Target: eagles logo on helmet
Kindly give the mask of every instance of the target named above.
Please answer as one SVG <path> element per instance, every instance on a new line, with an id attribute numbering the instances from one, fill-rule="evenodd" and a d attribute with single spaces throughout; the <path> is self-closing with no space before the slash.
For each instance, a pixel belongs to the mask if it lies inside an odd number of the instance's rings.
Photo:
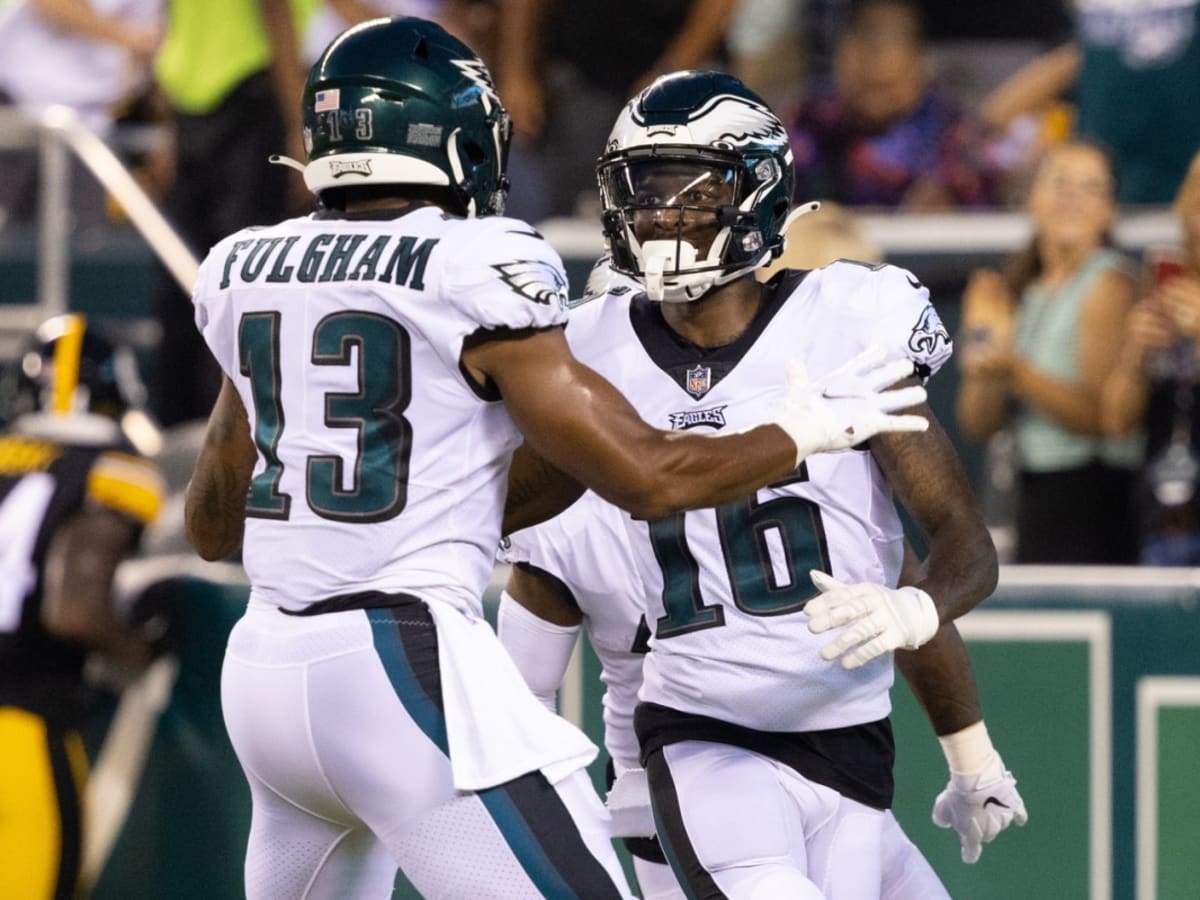
<path id="1" fill-rule="evenodd" d="M 603 227 L 615 271 L 641 280 L 651 300 L 690 301 L 769 262 L 783 251 L 785 229 L 791 218 L 817 207 L 809 203 L 792 214 L 793 161 L 784 126 L 762 100 L 732 75 L 703 71 L 688 71 L 663 76 L 629 102 L 617 120 L 597 167 L 603 210 Z M 690 201 L 680 194 L 656 195 L 645 187 L 659 172 L 695 172 L 694 182 L 724 183 L 721 201 Z M 667 239 L 640 239 L 634 222 L 637 215 L 677 209 L 679 231 Z M 702 244 L 682 232 L 686 212 L 710 216 L 712 240 Z"/>

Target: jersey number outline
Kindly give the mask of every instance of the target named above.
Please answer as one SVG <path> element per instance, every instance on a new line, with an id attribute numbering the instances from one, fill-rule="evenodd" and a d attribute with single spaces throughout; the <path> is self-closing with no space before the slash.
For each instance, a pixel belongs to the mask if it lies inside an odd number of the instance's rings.
<path id="1" fill-rule="evenodd" d="M 12 633 L 19 628 L 25 599 L 36 585 L 37 577 L 34 555 L 37 539 L 55 490 L 54 477 L 48 473 L 38 472 L 24 475 L 0 502 L 0 534 L 5 535 L 6 541 L 0 548 L 0 633 Z"/>
<path id="2" fill-rule="evenodd" d="M 754 494 L 715 508 L 721 550 L 734 604 L 748 615 L 767 617 L 800 611 L 816 593 L 804 574 L 811 568 L 829 572 L 827 543 L 818 503 L 793 495 L 780 496 L 761 501 Z M 725 625 L 725 608 L 719 603 L 704 603 L 699 576 L 699 566 L 687 543 L 685 511 L 649 523 L 650 540 L 663 577 L 662 604 L 665 613 L 655 623 L 655 639 L 660 640 Z M 793 477 L 769 486 L 780 487 L 809 480 L 806 466 L 802 464 Z"/>
<path id="3" fill-rule="evenodd" d="M 307 457 L 305 479 L 307 505 L 317 516 L 334 521 L 365 524 L 384 521 L 399 515 L 406 505 L 409 468 L 412 445 L 412 426 L 402 414 L 411 401 L 411 343 L 409 334 L 397 321 L 369 312 L 343 311 L 325 316 L 314 329 L 310 362 L 315 365 L 350 366 L 357 356 L 358 390 L 352 393 L 329 392 L 324 397 L 324 424 L 330 428 L 356 428 L 357 446 L 350 489 L 342 489 L 345 461 L 338 455 L 316 455 Z M 249 379 L 255 413 L 254 442 L 266 465 L 252 480 L 247 496 L 246 516 L 287 520 L 290 515 L 292 497 L 278 489 L 285 469 L 277 453 L 285 425 L 282 392 L 280 345 L 281 314 L 277 311 L 244 313 L 238 327 L 239 369 Z"/>

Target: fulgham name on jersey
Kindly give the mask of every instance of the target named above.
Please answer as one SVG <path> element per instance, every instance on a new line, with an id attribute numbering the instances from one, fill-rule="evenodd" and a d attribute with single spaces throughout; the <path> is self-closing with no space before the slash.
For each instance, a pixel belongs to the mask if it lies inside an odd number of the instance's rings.
<path id="1" fill-rule="evenodd" d="M 224 263 L 220 289 L 228 288 L 235 277 L 245 283 L 252 283 L 261 279 L 267 283 L 304 282 L 378 281 L 424 290 L 424 275 L 430 254 L 439 239 L 408 236 L 377 235 L 368 243 L 369 234 L 321 233 L 309 239 L 302 250 L 296 246 L 301 239 L 299 235 L 240 240 L 234 243 Z"/>

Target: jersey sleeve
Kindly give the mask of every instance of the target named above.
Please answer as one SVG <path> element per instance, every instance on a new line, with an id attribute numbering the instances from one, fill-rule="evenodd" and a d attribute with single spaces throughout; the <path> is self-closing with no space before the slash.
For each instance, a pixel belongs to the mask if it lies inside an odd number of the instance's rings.
<path id="1" fill-rule="evenodd" d="M 924 383 L 939 370 L 953 354 L 953 346 L 951 338 L 930 298 L 929 290 L 909 270 L 886 264 L 876 272 L 877 296 L 877 313 L 876 340 L 887 349 L 906 356 L 913 361 L 917 374 Z"/>
<path id="2" fill-rule="evenodd" d="M 195 323 L 207 345 L 225 374 L 230 375 L 236 371 L 236 324 L 228 293 L 219 290 L 224 260 L 228 257 L 235 234 L 215 245 L 200 266 L 192 295 Z"/>
<path id="3" fill-rule="evenodd" d="M 563 533 L 558 517 L 535 526 L 523 529 L 503 539 L 498 554 L 498 560 L 513 565 L 524 563 L 545 571 L 560 580 L 564 580 L 566 570 L 561 555 L 569 549 L 569 536 Z"/>
<path id="4" fill-rule="evenodd" d="M 845 310 L 852 318 L 848 332 L 860 336 L 860 350 L 874 344 L 882 347 L 889 358 L 905 357 L 913 361 L 918 376 L 924 382 L 939 370 L 952 355 L 953 347 L 950 336 L 931 301 L 929 291 L 912 272 L 900 267 L 884 264 L 869 267 L 862 264 L 843 262 L 834 264 L 839 287 L 844 285 L 848 290 L 837 292 L 850 306 Z"/>
<path id="5" fill-rule="evenodd" d="M 443 281 L 445 298 L 463 318 L 478 330 L 548 328 L 566 324 L 567 318 L 568 284 L 562 262 L 555 250 L 530 226 L 518 220 L 495 216 L 471 221 L 458 238 L 463 244 L 447 249 L 451 255 L 445 256 Z"/>
<path id="6" fill-rule="evenodd" d="M 148 460 L 131 454 L 115 451 L 106 451 L 97 456 L 88 473 L 86 492 L 88 499 L 128 516 L 143 525 L 150 524 L 157 516 L 163 503 L 165 492 L 165 483 L 157 466 Z"/>

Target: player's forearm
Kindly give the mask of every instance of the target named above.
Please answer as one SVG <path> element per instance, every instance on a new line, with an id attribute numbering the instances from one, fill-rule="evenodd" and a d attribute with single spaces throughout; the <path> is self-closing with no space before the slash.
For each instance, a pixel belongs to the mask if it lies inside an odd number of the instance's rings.
<path id="1" fill-rule="evenodd" d="M 528 445 L 521 445 L 514 454 L 510 470 L 501 533 L 506 535 L 548 520 L 566 509 L 583 495 L 584 486 L 531 449 Z"/>
<path id="2" fill-rule="evenodd" d="M 990 535 L 974 507 L 951 511 L 929 536 L 929 555 L 920 568 L 916 586 L 930 594 L 938 610 L 940 620 L 945 623 L 968 612 L 993 593 L 998 581 L 998 564 L 996 551 Z"/>
<path id="3" fill-rule="evenodd" d="M 896 651 L 895 662 L 930 721 L 935 733 L 939 736 L 955 733 L 983 718 L 973 672 L 965 646 L 954 624 L 947 623 L 932 640 L 915 651 Z"/>
<path id="4" fill-rule="evenodd" d="M 791 474 L 796 468 L 796 444 L 779 426 L 765 425 L 738 434 L 718 437 L 672 432 L 652 431 L 626 449 L 603 479 L 591 485 L 596 493 L 640 519 L 655 520 L 685 510 L 720 506 Z"/>
<path id="5" fill-rule="evenodd" d="M 188 542 L 204 560 L 213 561 L 229 556 L 241 547 L 244 529 L 245 505 L 245 490 L 239 497 L 235 491 L 240 480 L 229 466 L 211 465 L 197 470 L 187 487 L 185 501 L 185 523 Z"/>

